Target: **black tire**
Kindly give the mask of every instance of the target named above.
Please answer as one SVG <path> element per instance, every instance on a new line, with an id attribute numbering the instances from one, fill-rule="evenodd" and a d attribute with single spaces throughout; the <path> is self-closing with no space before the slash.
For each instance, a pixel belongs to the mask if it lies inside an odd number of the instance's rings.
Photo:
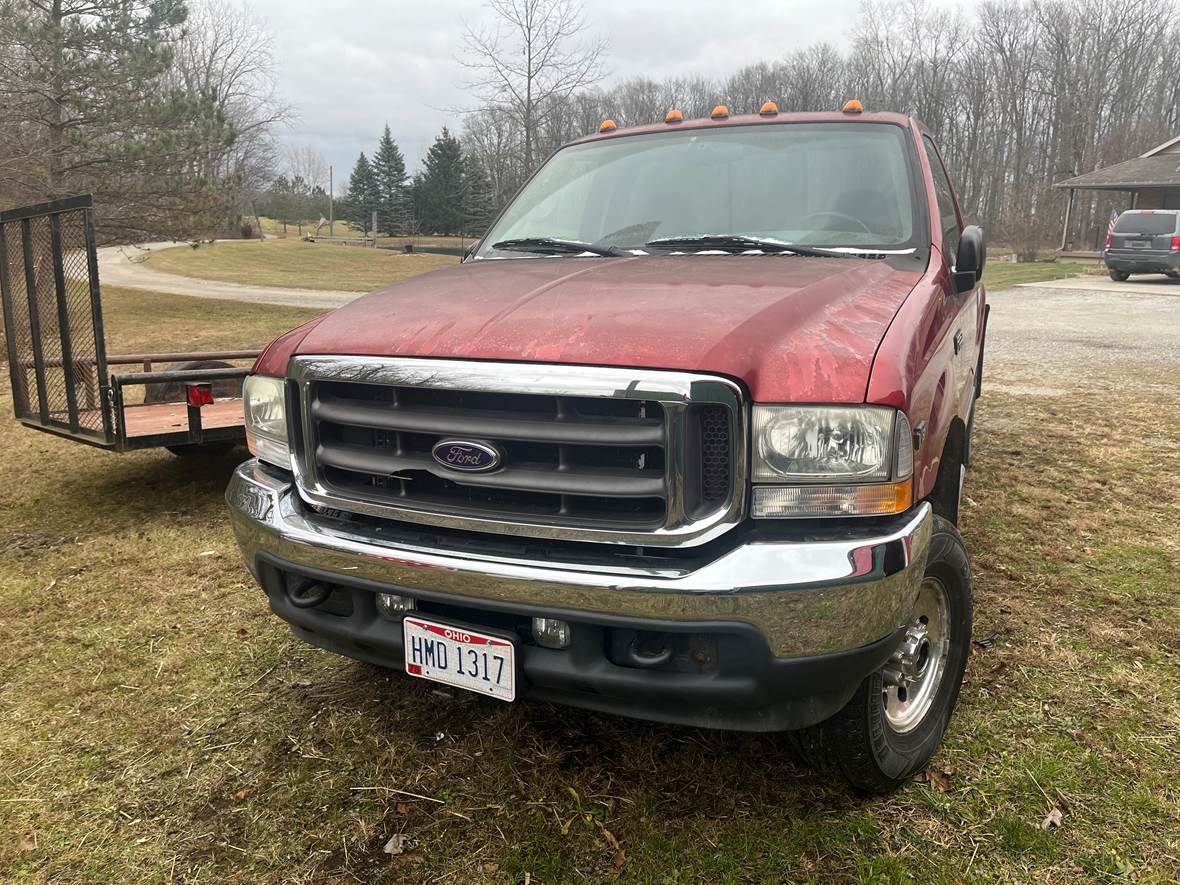
<path id="1" fill-rule="evenodd" d="M 1113 281 L 1124 282 L 1128 280 L 1130 275 L 1128 272 L 1115 270 L 1110 270 L 1109 275 Z"/>
<path id="2" fill-rule="evenodd" d="M 840 776 L 858 791 L 880 795 L 896 789 L 925 767 L 940 745 L 957 701 L 971 646 L 972 616 L 972 592 L 968 555 L 956 527 L 941 517 L 935 516 L 923 587 L 936 580 L 945 591 L 947 648 L 942 671 L 923 715 L 907 730 L 899 732 L 885 714 L 883 670 L 866 677 L 849 703 L 833 717 L 813 727 L 790 733 L 789 737 L 795 749 L 806 763 L 823 774 Z"/>
<path id="3" fill-rule="evenodd" d="M 233 452 L 239 445 L 235 442 L 220 442 L 197 445 L 193 444 L 164 447 L 172 454 L 179 457 L 207 459 L 211 460 L 224 457 Z M 144 403 L 185 402 L 185 385 L 181 382 L 146 384 Z M 241 379 L 221 379 L 213 383 L 213 393 L 216 398 L 232 398 L 241 397 L 242 383 Z M 230 363 L 219 361 L 206 360 L 175 363 L 167 366 L 166 371 L 172 371 L 225 368 L 232 367 Z"/>

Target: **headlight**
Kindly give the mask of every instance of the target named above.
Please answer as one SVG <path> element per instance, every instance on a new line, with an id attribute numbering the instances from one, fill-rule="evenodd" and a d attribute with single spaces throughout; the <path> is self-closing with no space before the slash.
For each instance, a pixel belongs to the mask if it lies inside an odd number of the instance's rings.
<path id="1" fill-rule="evenodd" d="M 250 451 L 259 459 L 290 470 L 290 454 L 288 440 L 285 401 L 285 381 L 281 378 L 257 375 L 246 377 L 243 387 L 243 401 L 247 442 Z"/>
<path id="2" fill-rule="evenodd" d="M 912 442 L 910 425 L 903 412 L 883 406 L 754 406 L 753 415 L 753 516 L 764 518 L 869 515 L 903 512 L 912 504 Z"/>

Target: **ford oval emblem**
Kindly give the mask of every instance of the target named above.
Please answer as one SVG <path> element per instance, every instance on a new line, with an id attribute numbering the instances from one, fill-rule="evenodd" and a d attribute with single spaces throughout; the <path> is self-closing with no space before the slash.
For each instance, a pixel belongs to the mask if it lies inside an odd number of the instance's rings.
<path id="1" fill-rule="evenodd" d="M 432 448 L 432 455 L 437 463 L 450 469 L 467 472 L 487 472 L 500 466 L 502 462 L 502 453 L 490 443 L 465 440 L 446 439 L 439 442 Z"/>

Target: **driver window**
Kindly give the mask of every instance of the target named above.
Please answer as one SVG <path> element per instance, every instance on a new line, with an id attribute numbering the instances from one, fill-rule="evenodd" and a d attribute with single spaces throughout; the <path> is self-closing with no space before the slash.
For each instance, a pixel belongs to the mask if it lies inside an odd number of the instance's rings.
<path id="1" fill-rule="evenodd" d="M 953 265 L 957 251 L 961 233 L 952 193 L 952 189 L 940 156 L 930 136 L 923 136 L 924 141 L 931 168 L 939 212 L 944 244 L 945 257 L 948 265 Z"/>

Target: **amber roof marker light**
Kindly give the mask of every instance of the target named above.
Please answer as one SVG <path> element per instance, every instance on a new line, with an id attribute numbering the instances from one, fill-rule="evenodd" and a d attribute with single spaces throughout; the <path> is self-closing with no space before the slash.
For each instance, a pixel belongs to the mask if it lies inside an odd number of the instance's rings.
<path id="1" fill-rule="evenodd" d="M 863 112 L 863 107 L 860 101 L 856 99 L 851 99 L 846 101 L 842 108 L 842 112 L 846 114 L 859 114 Z"/>
<path id="2" fill-rule="evenodd" d="M 776 103 L 772 101 L 766 101 L 761 106 L 758 113 L 762 116 L 774 116 L 779 113 L 779 109 Z"/>
<path id="3" fill-rule="evenodd" d="M 725 119 L 729 117 L 729 111 L 726 105 L 717 105 L 712 111 L 710 117 L 715 120 Z"/>
<path id="4" fill-rule="evenodd" d="M 612 119 L 606 119 L 601 122 L 598 130 L 600 133 L 613 131 L 617 129 L 617 123 Z"/>
<path id="5" fill-rule="evenodd" d="M 678 109 L 670 109 L 665 116 L 665 123 L 669 124 L 682 123 L 684 118 L 682 111 Z"/>

